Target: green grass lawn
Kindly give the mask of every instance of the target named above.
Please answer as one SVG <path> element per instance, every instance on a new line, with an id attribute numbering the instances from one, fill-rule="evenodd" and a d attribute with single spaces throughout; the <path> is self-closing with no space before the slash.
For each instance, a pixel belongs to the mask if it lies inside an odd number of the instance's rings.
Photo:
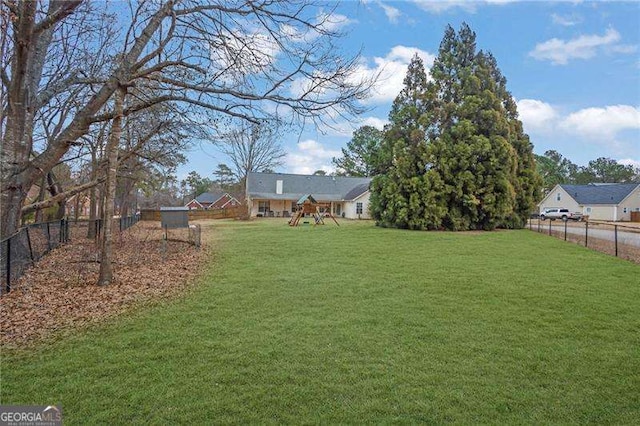
<path id="1" fill-rule="evenodd" d="M 138 311 L 104 326 L 28 351 L 5 351 L 2 357 L 2 404 L 62 404 L 65 422 L 72 424 L 167 423 L 417 423 L 635 423 L 640 419 L 640 270 L 639 266 L 529 231 L 478 233 L 414 232 L 374 228 L 371 223 L 341 221 L 341 226 L 288 228 L 281 219 L 251 222 L 216 222 L 203 227 L 216 251 L 200 286 L 181 299 Z"/>

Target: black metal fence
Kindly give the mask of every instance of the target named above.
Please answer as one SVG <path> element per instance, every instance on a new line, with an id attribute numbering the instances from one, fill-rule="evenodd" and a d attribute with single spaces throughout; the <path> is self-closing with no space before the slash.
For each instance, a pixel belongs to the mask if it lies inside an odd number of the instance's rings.
<path id="1" fill-rule="evenodd" d="M 25 269 L 53 249 L 69 240 L 69 222 L 65 219 L 57 221 L 31 224 L 22 228 L 12 236 L 0 241 L 0 292 L 11 292 L 11 283 L 22 275 Z"/>
<path id="2" fill-rule="evenodd" d="M 0 241 L 0 294 L 10 292 L 12 283 L 22 275 L 26 269 L 53 249 L 69 241 L 71 236 L 70 225 L 79 225 L 75 222 L 71 222 L 65 218 L 61 220 L 27 225 L 10 237 Z M 140 221 L 140 214 L 114 219 L 118 224 L 114 223 L 114 227 L 119 226 L 119 231 L 124 231 Z M 100 235 L 103 227 L 103 219 L 89 221 L 87 225 L 95 227 L 96 240 Z"/>
<path id="3" fill-rule="evenodd" d="M 582 222 L 555 220 L 542 220 L 537 218 L 529 220 L 529 229 L 535 232 L 541 233 L 571 242 L 618 257 L 624 258 L 635 262 L 640 263 L 640 227 L 617 223 L 588 221 Z"/>
<path id="4" fill-rule="evenodd" d="M 129 228 L 137 223 L 141 220 L 141 214 L 133 214 L 135 215 L 113 219 L 112 225 L 112 229 L 117 229 L 114 227 L 118 226 L 118 228 L 121 232 Z M 104 219 L 96 219 L 94 220 L 87 220 L 88 227 L 93 230 L 92 234 L 97 241 L 100 237 L 104 226 Z"/>

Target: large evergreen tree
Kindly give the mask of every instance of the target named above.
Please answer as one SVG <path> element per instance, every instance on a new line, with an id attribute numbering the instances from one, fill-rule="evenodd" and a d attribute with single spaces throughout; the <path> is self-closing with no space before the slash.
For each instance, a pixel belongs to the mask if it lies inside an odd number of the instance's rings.
<path id="1" fill-rule="evenodd" d="M 454 230 L 479 229 L 493 229 L 497 227 L 519 227 L 523 225 L 538 196 L 540 180 L 536 172 L 532 146 L 517 117 L 516 104 L 506 88 L 506 81 L 492 55 L 476 50 L 476 35 L 467 25 L 463 24 L 459 32 L 447 27 L 431 72 L 432 80 L 427 85 L 424 69 L 415 66 L 409 69 L 403 90 L 394 103 L 390 116 L 391 125 L 386 129 L 384 146 L 390 154 L 389 172 L 373 181 L 372 212 L 379 224 L 417 229 L 444 228 Z"/>
<path id="2" fill-rule="evenodd" d="M 444 211 L 436 196 L 440 192 L 433 189 L 438 187 L 439 181 L 437 176 L 426 171 L 426 122 L 427 106 L 425 99 L 427 77 L 422 60 L 416 54 L 409 65 L 403 88 L 394 101 L 389 115 L 390 123 L 386 128 L 378 157 L 379 168 L 383 173 L 375 177 L 372 183 L 371 211 L 378 224 L 385 226 L 414 229 L 428 229 L 440 227 L 440 218 Z"/>

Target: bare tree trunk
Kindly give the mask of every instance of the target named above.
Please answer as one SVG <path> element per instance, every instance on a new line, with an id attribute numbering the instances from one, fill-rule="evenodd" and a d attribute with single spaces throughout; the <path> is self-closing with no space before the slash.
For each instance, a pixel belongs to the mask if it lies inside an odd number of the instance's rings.
<path id="1" fill-rule="evenodd" d="M 126 94 L 126 87 L 120 86 L 116 92 L 114 106 L 114 110 L 116 114 L 112 125 L 111 134 L 106 147 L 106 153 L 108 160 L 108 167 L 107 178 L 105 186 L 105 210 L 102 241 L 101 259 L 99 276 L 97 284 L 102 286 L 110 284 L 113 280 L 112 257 L 113 259 L 112 234 L 113 230 L 112 227 L 115 208 L 116 185 L 118 162 L 118 150 L 122 129 L 122 121 L 124 98 Z"/>
<path id="2" fill-rule="evenodd" d="M 3 238 L 15 232 L 21 219 L 21 209 L 30 188 L 47 171 L 40 168 L 31 169 L 28 166 L 33 144 L 33 131 L 38 89 L 46 57 L 47 49 L 52 40 L 55 24 L 73 12 L 80 2 L 76 1 L 65 2 L 61 1 L 50 1 L 47 15 L 57 17 L 49 21 L 41 21 L 36 27 L 37 2 L 24 1 L 17 4 L 17 18 L 14 24 L 15 52 L 12 58 L 11 78 L 7 85 L 8 91 L 7 113 L 0 157 L 1 182 L 0 201 L 2 208 L 0 212 L 0 234 Z"/>
<path id="3" fill-rule="evenodd" d="M 41 180 L 39 193 L 37 201 L 40 202 L 44 201 L 46 192 L 45 181 L 45 180 L 44 176 Z M 34 222 L 36 223 L 43 222 L 43 209 L 37 209 L 35 212 Z"/>
<path id="4" fill-rule="evenodd" d="M 54 172 L 50 171 L 47 175 L 47 179 L 48 189 L 51 197 L 55 197 L 64 194 L 63 189 L 56 178 Z M 67 198 L 66 196 L 57 201 L 58 206 L 56 211 L 53 216 L 57 221 L 65 217 L 66 211 L 66 204 Z"/>
<path id="5" fill-rule="evenodd" d="M 90 193 L 89 195 L 90 199 L 89 214 L 89 225 L 88 229 L 87 238 L 91 239 L 95 239 L 96 235 L 96 221 L 98 217 L 97 188 L 95 186 L 90 189 Z M 97 173 L 98 164 L 96 151 L 92 147 L 91 154 L 91 171 L 90 180 L 95 180 Z"/>
<path id="6" fill-rule="evenodd" d="M 81 194 L 76 194 L 75 202 L 74 215 L 74 222 L 78 223 L 77 222 L 79 218 L 80 213 L 79 211 L 81 207 L 80 206 Z"/>

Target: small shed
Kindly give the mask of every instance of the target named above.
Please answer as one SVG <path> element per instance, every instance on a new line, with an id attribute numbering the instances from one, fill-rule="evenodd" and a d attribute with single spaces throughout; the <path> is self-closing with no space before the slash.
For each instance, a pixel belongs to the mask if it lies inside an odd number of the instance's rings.
<path id="1" fill-rule="evenodd" d="M 189 207 L 160 207 L 161 221 L 161 225 L 163 229 L 189 228 L 188 218 Z"/>

